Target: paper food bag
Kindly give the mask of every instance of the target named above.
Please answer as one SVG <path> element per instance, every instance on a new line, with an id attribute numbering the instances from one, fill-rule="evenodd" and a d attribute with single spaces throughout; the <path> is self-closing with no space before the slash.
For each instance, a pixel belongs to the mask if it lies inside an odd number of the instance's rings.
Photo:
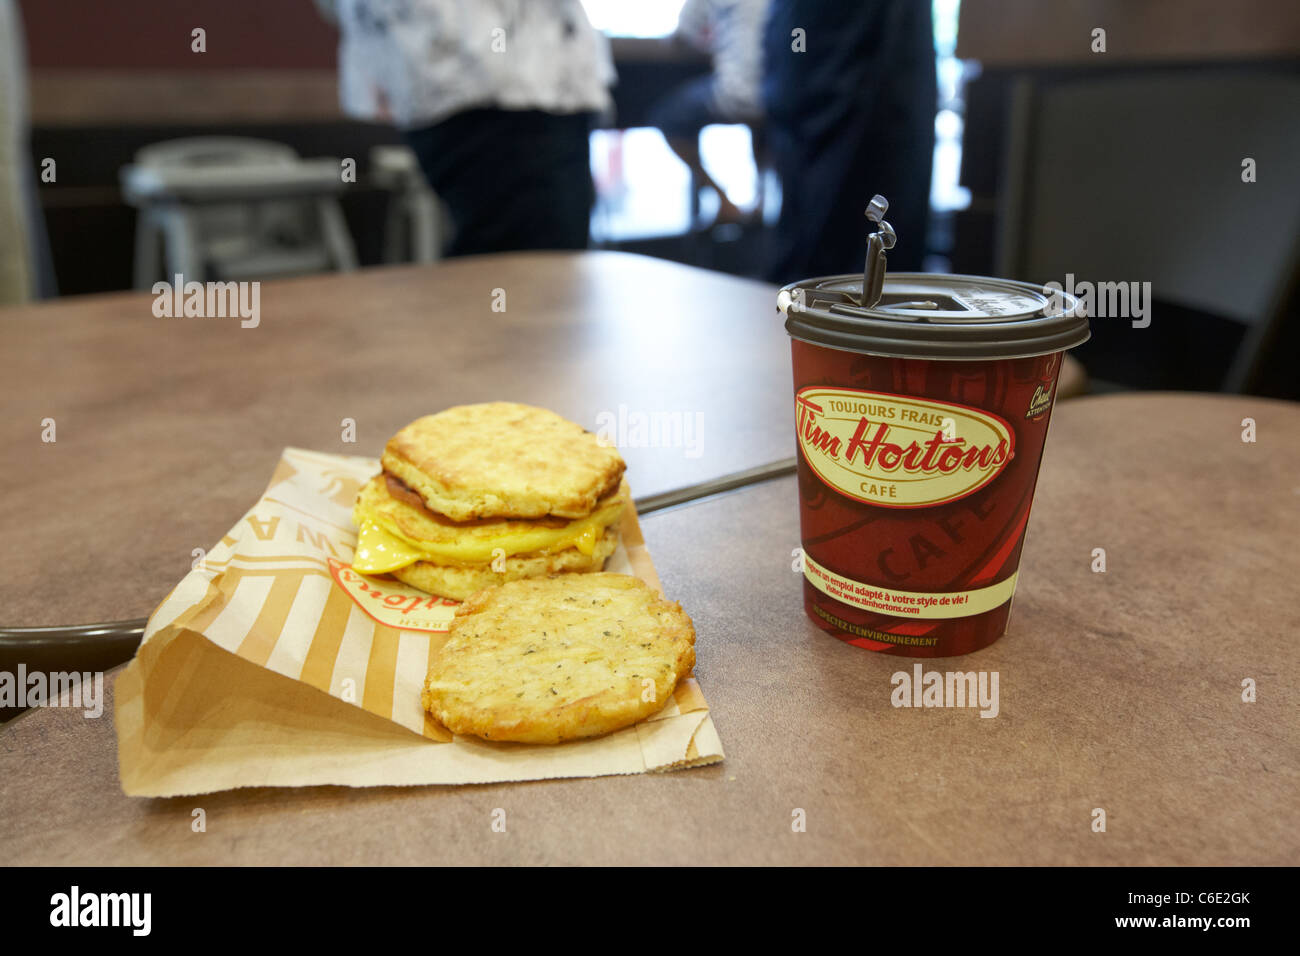
<path id="1" fill-rule="evenodd" d="M 493 742 L 453 735 L 422 710 L 419 695 L 431 660 L 443 642 L 457 602 L 429 596 L 394 580 L 357 574 L 349 566 L 356 540 L 350 514 L 358 488 L 380 469 L 374 459 L 286 449 L 263 497 L 188 574 L 150 617 L 139 652 L 116 681 L 116 721 L 122 789 L 129 795 L 168 796 L 247 786 L 452 784 L 645 772 L 714 763 L 724 756 L 703 695 L 694 678 L 683 679 L 663 710 L 639 724 L 604 737 L 547 746 Z M 631 506 L 621 522 L 622 541 L 605 570 L 636 575 L 658 590 L 660 586 Z"/>

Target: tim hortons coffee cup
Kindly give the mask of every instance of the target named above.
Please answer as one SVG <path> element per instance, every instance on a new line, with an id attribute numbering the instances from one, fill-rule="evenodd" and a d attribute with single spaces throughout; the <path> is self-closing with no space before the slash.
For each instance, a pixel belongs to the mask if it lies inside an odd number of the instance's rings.
<path id="1" fill-rule="evenodd" d="M 883 653 L 916 657 L 956 656 L 988 646 L 1005 632 L 1019 576 L 1019 563 L 1063 353 L 1089 338 L 1088 322 L 1073 298 L 1024 283 L 969 276 L 896 273 L 883 277 L 883 253 L 874 276 L 869 248 L 867 274 L 810 279 L 783 287 L 777 299 L 792 345 L 805 610 L 818 626 L 847 643 Z"/>

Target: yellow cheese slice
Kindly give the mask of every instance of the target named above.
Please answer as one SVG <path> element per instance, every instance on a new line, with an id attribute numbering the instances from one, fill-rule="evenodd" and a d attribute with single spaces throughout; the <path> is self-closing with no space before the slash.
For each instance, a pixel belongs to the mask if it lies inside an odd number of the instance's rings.
<path id="1" fill-rule="evenodd" d="M 405 567 L 418 561 L 423 557 L 421 552 L 385 530 L 373 521 L 365 520 L 359 530 L 358 541 L 352 565 L 354 570 L 364 573 L 383 573 Z"/>
<path id="2" fill-rule="evenodd" d="M 604 527 L 589 523 L 570 543 L 585 556 L 590 556 L 594 553 L 596 545 L 604 531 Z"/>
<path id="3" fill-rule="evenodd" d="M 488 537 L 477 537 L 461 541 L 433 543 L 416 541 L 402 534 L 385 515 L 358 505 L 360 523 L 358 541 L 352 567 L 360 573 L 384 573 L 402 568 L 421 560 L 443 563 L 484 564 L 499 556 L 561 551 L 572 546 L 588 557 L 593 553 L 606 528 L 621 513 L 621 502 L 559 528 L 533 527 L 519 529 Z"/>

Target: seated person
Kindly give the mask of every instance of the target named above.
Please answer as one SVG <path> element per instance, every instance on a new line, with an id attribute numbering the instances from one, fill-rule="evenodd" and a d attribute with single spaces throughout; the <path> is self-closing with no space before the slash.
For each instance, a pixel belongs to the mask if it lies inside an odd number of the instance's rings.
<path id="1" fill-rule="evenodd" d="M 729 199 L 725 191 L 704 169 L 699 152 L 699 133 L 706 125 L 744 123 L 755 127 L 761 120 L 762 37 L 769 0 L 687 0 L 681 11 L 675 38 L 711 55 L 713 73 L 690 80 L 669 93 L 651 109 L 650 122 L 662 132 L 673 151 L 691 170 L 697 183 L 712 189 L 719 197 L 718 223 L 743 221 L 745 214 Z"/>

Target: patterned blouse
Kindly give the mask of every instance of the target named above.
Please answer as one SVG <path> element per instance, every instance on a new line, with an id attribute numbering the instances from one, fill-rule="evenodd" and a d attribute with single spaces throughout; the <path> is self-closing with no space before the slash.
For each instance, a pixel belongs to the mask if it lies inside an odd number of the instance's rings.
<path id="1" fill-rule="evenodd" d="M 403 128 L 430 125 L 469 108 L 538 109 L 556 113 L 607 110 L 611 103 L 608 89 L 615 77 L 607 39 L 592 27 L 579 0 L 317 0 L 317 5 L 337 20 L 341 33 L 339 61 L 341 105 L 347 116 L 391 122 Z"/>

